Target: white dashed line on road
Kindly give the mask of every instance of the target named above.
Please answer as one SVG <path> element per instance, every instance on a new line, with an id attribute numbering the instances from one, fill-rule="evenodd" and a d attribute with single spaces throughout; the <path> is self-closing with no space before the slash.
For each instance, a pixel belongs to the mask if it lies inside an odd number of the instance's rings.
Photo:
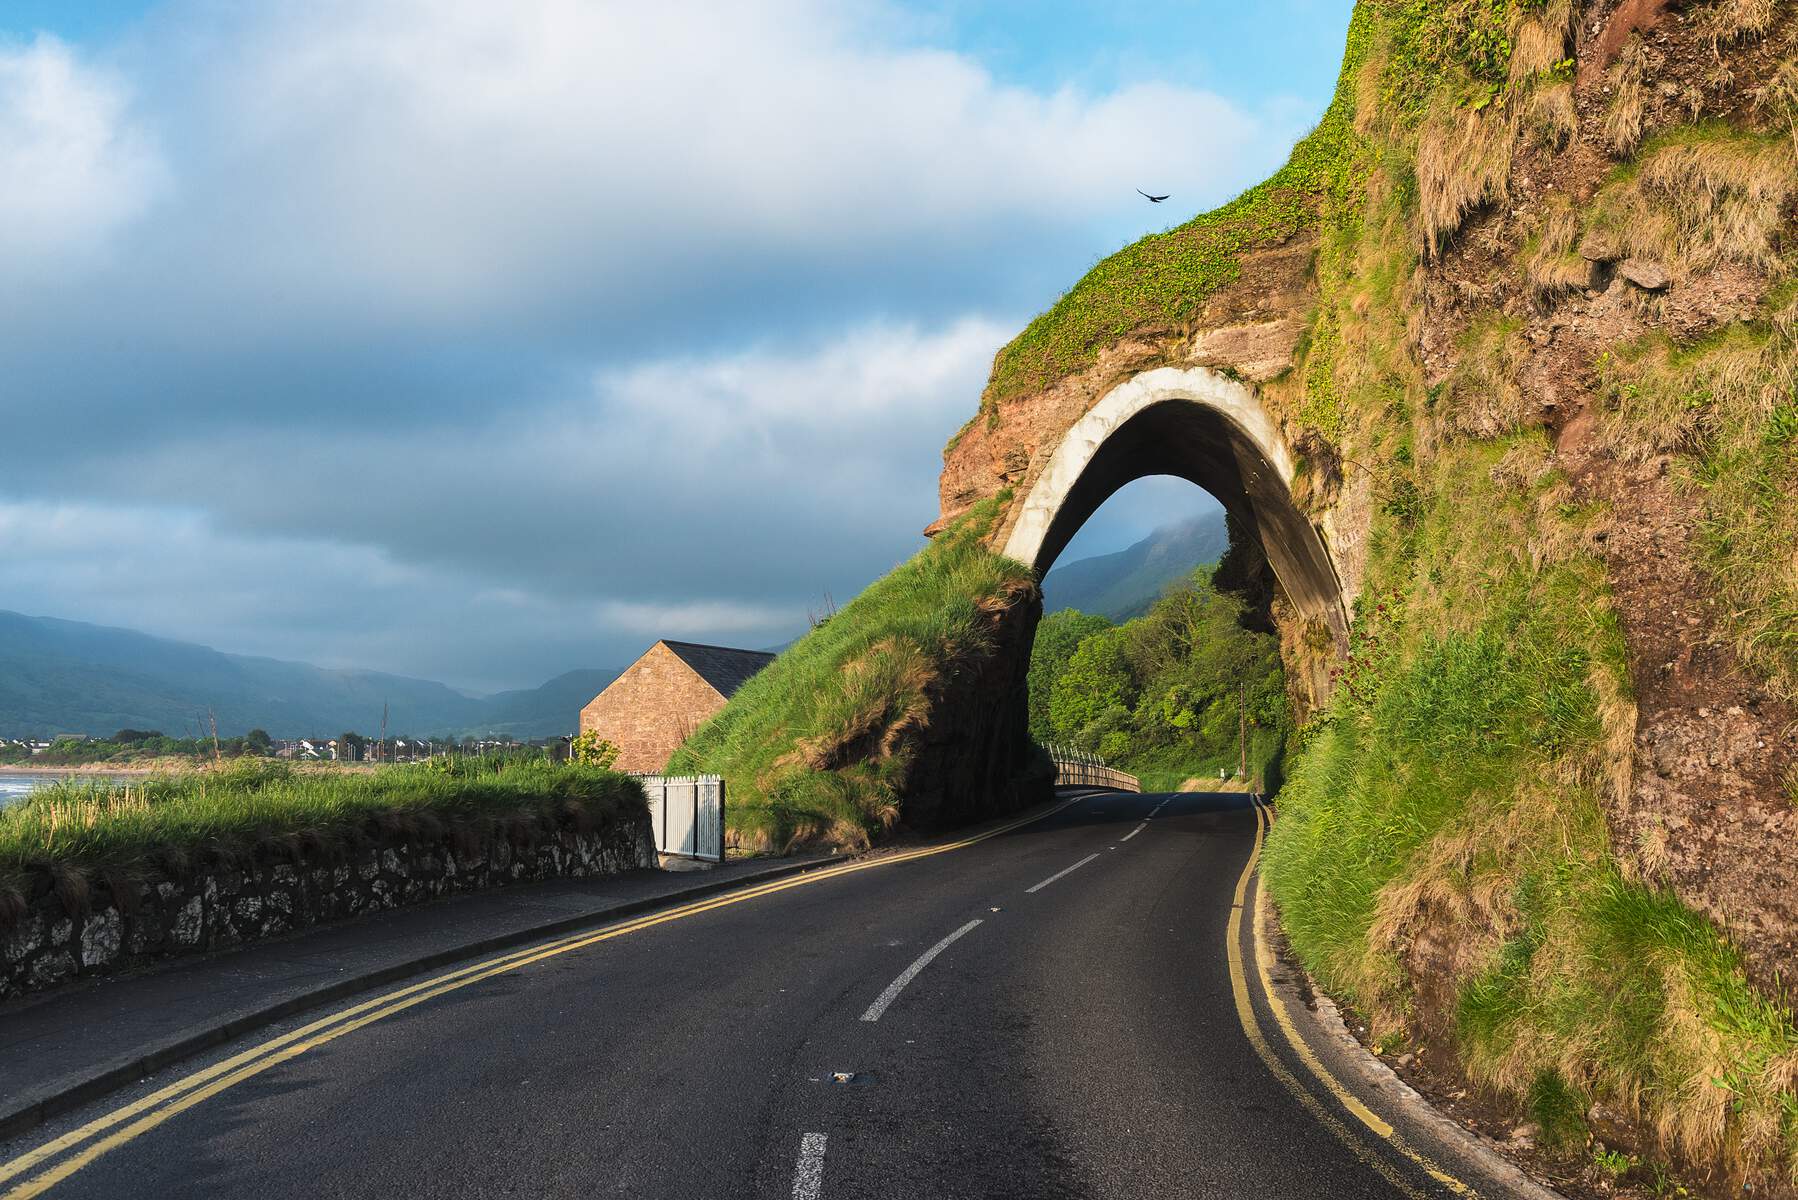
<path id="1" fill-rule="evenodd" d="M 903 990 L 931 961 L 957 940 L 982 923 L 981 919 L 975 919 L 962 926 L 926 951 L 892 982 L 880 995 L 861 1017 L 863 1021 L 876 1022 Z"/>
<path id="2" fill-rule="evenodd" d="M 818 1200 L 821 1194 L 824 1159 L 828 1139 L 825 1133 L 810 1132 L 802 1136 L 798 1162 L 794 1174 L 792 1194 L 794 1200 Z"/>
<path id="3" fill-rule="evenodd" d="M 1069 874 L 1097 858 L 1098 854 L 1092 854 L 1031 887 L 1026 889 L 1026 893 L 1035 893 Z"/>
<path id="4" fill-rule="evenodd" d="M 1128 834 L 1121 838 L 1120 842 L 1129 840 L 1145 829 L 1148 823 L 1147 818 Z"/>

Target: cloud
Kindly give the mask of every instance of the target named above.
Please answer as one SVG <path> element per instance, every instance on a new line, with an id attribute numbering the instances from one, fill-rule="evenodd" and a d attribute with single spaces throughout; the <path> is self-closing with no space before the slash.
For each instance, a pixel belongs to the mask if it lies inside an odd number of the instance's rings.
<path id="1" fill-rule="evenodd" d="M 933 332 L 908 325 L 865 326 L 806 349 L 769 348 L 593 370 L 576 396 L 509 408 L 478 428 L 319 428 L 299 442 L 280 431 L 190 431 L 151 447 L 88 449 L 35 481 L 93 498 L 76 504 L 18 500 L 0 506 L 0 605 L 121 623 L 232 648 L 333 663 L 353 649 L 356 662 L 482 686 L 518 686 L 578 665 L 624 662 L 655 636 L 775 644 L 794 635 L 828 592 L 843 601 L 921 544 L 920 529 L 934 515 L 941 442 L 977 391 L 1007 325 L 969 318 Z"/>
<path id="2" fill-rule="evenodd" d="M 68 46 L 51 36 L 40 36 L 28 44 L 0 42 L 0 177 L 9 182 L 0 191 L 0 268 L 18 274 L 57 260 L 63 265 L 83 265 L 114 231 L 143 211 L 164 184 L 164 167 L 148 134 L 131 116 L 129 90 L 117 76 L 78 61 Z"/>
<path id="3" fill-rule="evenodd" d="M 1261 174 L 1295 133 L 1286 108 L 1251 111 L 1202 89 L 1148 79 L 1110 90 L 1035 89 L 997 80 L 974 58 L 922 44 L 903 10 L 873 1 L 749 0 L 736 4 L 449 0 L 284 0 L 244 6 L 173 0 L 90 61 L 50 38 L 0 50 L 0 170 L 43 186 L 0 195 L 0 424 L 7 438 L 0 605 L 125 623 L 238 649 L 401 670 L 475 685 L 531 683 L 568 666 L 625 662 L 646 636 L 718 637 L 761 646 L 791 635 L 827 590 L 842 601 L 912 551 L 935 509 L 941 443 L 972 413 L 996 348 L 1098 253 L 1174 214 L 1144 205 L 1132 190 L 1146 165 L 1187 211 L 1225 197 Z"/>

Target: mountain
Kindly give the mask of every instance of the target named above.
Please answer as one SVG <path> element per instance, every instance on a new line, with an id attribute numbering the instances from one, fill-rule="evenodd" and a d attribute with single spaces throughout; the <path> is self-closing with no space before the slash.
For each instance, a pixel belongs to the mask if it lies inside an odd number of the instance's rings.
<path id="1" fill-rule="evenodd" d="M 497 693 L 484 699 L 485 710 L 480 723 L 481 731 L 527 739 L 574 732 L 579 711 L 622 673 L 618 670 L 577 669 L 558 676 L 535 688 Z"/>
<path id="2" fill-rule="evenodd" d="M 476 697 L 436 682 L 371 671 L 326 669 L 303 663 L 223 653 L 204 646 L 155 637 L 144 633 L 0 610 L 0 732 L 13 736 L 46 736 L 58 733 L 104 735 L 125 727 L 192 733 L 209 710 L 216 714 L 221 735 L 234 736 L 259 727 L 278 737 L 377 731 L 383 704 L 389 707 L 389 731 L 422 735 L 496 732 L 526 739 L 573 731 L 579 709 L 617 675 L 617 671 L 573 670 L 537 688 Z"/>
<path id="3" fill-rule="evenodd" d="M 1218 562 L 1229 546 L 1224 510 L 1220 509 L 1159 529 L 1125 550 L 1055 565 L 1043 579 L 1044 612 L 1073 608 L 1121 622 L 1142 615 L 1171 584 L 1188 576 L 1196 568 Z"/>

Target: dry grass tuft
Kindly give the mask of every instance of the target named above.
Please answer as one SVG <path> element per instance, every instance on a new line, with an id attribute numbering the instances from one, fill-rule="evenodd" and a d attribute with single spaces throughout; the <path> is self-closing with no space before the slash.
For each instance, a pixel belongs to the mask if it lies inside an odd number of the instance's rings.
<path id="1" fill-rule="evenodd" d="M 1571 82 L 1558 85 L 1539 87 L 1530 94 L 1524 118 L 1525 130 L 1536 144 L 1552 152 L 1558 152 L 1566 148 L 1579 126 Z"/>
<path id="2" fill-rule="evenodd" d="M 1518 370 L 1527 357 L 1527 349 L 1517 319 L 1500 317 L 1475 323 L 1461 339 L 1456 363 L 1448 382 L 1451 404 L 1445 418 L 1454 434 L 1489 439 L 1523 427 L 1530 405 L 1517 377 Z"/>
<path id="3" fill-rule="evenodd" d="M 1764 37 L 1772 28 L 1778 16 L 1779 0 L 1718 0 L 1695 14 L 1696 29 L 1710 45 L 1713 52 L 1720 54 L 1724 48 Z"/>
<path id="4" fill-rule="evenodd" d="M 1567 57 L 1567 49 L 1575 27 L 1575 12 L 1572 0 L 1549 0 L 1539 11 L 1526 16 L 1521 20 L 1513 37 L 1509 79 L 1513 86 L 1526 85 L 1537 76 L 1552 70 Z"/>
<path id="5" fill-rule="evenodd" d="M 1798 58 L 1789 58 L 1781 62 L 1764 88 L 1759 99 L 1759 105 L 1776 120 L 1784 123 L 1791 135 L 1795 157 L 1798 157 Z"/>
<path id="6" fill-rule="evenodd" d="M 1605 113 L 1602 132 L 1606 145 L 1615 156 L 1626 157 L 1637 149 L 1645 132 L 1648 94 L 1646 80 L 1649 64 L 1649 53 L 1639 36 L 1632 35 L 1610 72 L 1614 90 L 1613 97 Z"/>
<path id="7" fill-rule="evenodd" d="M 1782 139 L 1705 130 L 1687 130 L 1654 146 L 1642 156 L 1639 167 L 1601 192 L 1591 228 L 1612 238 L 1625 253 L 1666 263 L 1678 278 L 1732 263 L 1771 273 L 1781 268 L 1780 233 L 1788 207 L 1798 193 L 1798 148 Z"/>
<path id="8" fill-rule="evenodd" d="M 1583 290 L 1591 282 L 1592 266 L 1574 251 L 1580 232 L 1580 219 L 1569 202 L 1563 201 L 1551 208 L 1542 229 L 1531 246 L 1525 266 L 1530 298 L 1539 310 L 1546 311 L 1567 296 Z"/>
<path id="9" fill-rule="evenodd" d="M 1481 206 L 1503 200 L 1507 196 L 1519 123 L 1515 105 L 1475 111 L 1438 104 L 1425 120 L 1418 136 L 1416 167 L 1425 258 L 1431 258 L 1461 226 L 1466 217 Z"/>

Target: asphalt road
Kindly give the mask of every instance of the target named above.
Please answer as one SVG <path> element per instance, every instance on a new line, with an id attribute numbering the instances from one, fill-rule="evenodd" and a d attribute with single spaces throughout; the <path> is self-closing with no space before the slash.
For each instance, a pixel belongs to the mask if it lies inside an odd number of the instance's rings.
<path id="1" fill-rule="evenodd" d="M 0 1197 L 597 1197 L 1301 1197 L 1499 1195 L 1505 1192 L 1409 1122 L 1392 1096 L 1371 1096 L 1365 1120 L 1294 1049 L 1258 976 L 1249 865 L 1259 823 L 1245 796 L 1099 794 L 974 845 L 779 884 L 629 923 L 583 945 L 572 939 L 389 992 L 355 1008 L 310 1015 L 154 1079 L 0 1149 Z"/>

